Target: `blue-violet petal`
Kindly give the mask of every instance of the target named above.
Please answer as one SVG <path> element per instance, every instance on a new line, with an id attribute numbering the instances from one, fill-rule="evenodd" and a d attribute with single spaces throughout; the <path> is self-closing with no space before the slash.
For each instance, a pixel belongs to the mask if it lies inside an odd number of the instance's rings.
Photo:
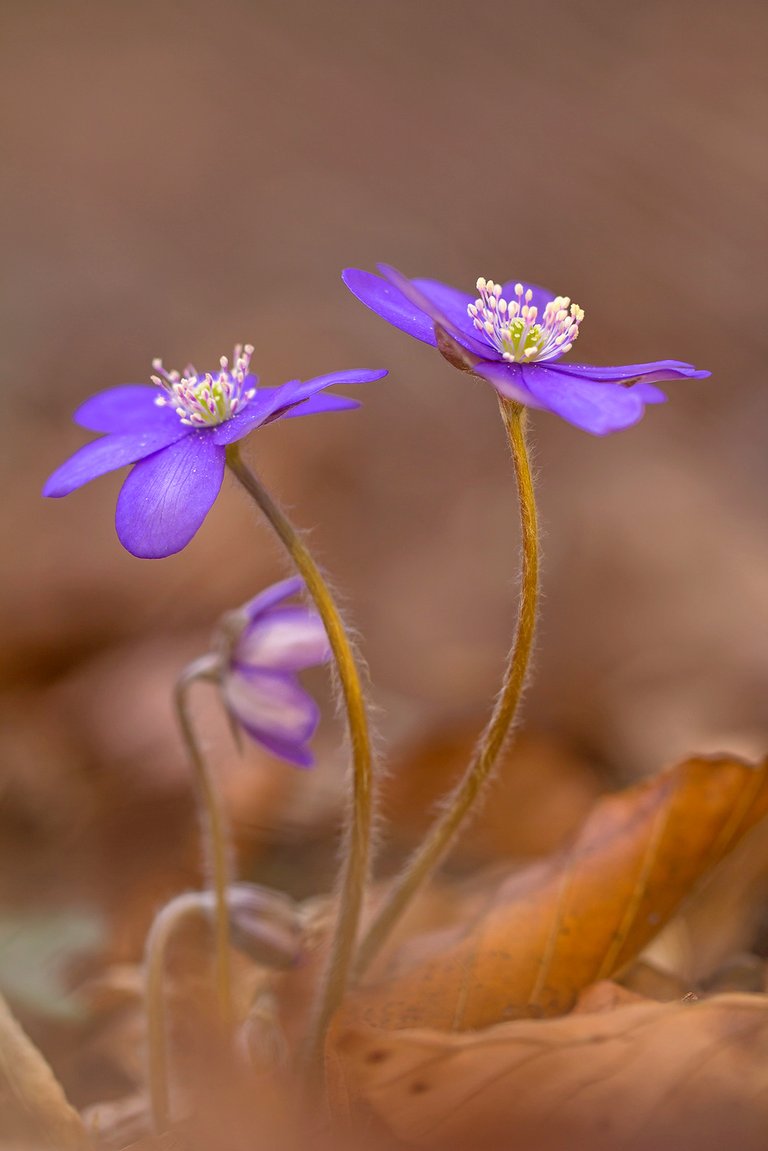
<path id="1" fill-rule="evenodd" d="M 121 544 L 132 554 L 141 558 L 164 558 L 182 550 L 197 532 L 218 495 L 223 479 L 225 464 L 225 450 L 213 441 L 209 431 L 193 431 L 182 440 L 139 462 L 126 479 L 117 500 L 116 525 Z"/>
<path id="2" fill-rule="evenodd" d="M 238 667 L 225 676 L 224 689 L 227 703 L 237 720 L 245 727 L 250 727 L 277 739 L 302 743 L 307 741 L 314 733 L 319 723 L 320 713 L 316 702 L 301 686 L 294 675 L 289 674 Z"/>
<path id="3" fill-rule="evenodd" d="M 50 476 L 43 489 L 43 495 L 50 497 L 60 497 L 68 494 L 94 479 L 125 466 L 152 454 L 187 435 L 188 431 L 175 417 L 175 427 L 156 431 L 119 435 L 107 435 L 82 447 Z"/>
<path id="4" fill-rule="evenodd" d="M 237 643 L 233 657 L 236 665 L 290 672 L 295 672 L 326 662 L 332 654 L 323 622 L 315 610 L 298 605 L 275 608 L 261 615 L 243 631 Z"/>
<path id="5" fill-rule="evenodd" d="M 94 432 L 115 433 L 145 432 L 177 427 L 180 421 L 175 409 L 168 404 L 158 405 L 157 400 L 164 398 L 156 386 L 129 384 L 115 387 L 94 395 L 82 403 L 73 416 L 75 423 Z"/>
<path id="6" fill-rule="evenodd" d="M 342 273 L 342 279 L 351 292 L 366 306 L 396 327 L 422 342 L 436 346 L 433 321 L 421 309 L 414 306 L 399 290 L 386 280 L 364 270 L 349 268 Z"/>
<path id="7" fill-rule="evenodd" d="M 523 378 L 532 395 L 545 408 L 559 415 L 570 423 L 596 435 L 608 434 L 630 426 L 642 418 L 644 407 L 642 396 L 635 393 L 632 388 L 625 388 L 612 383 L 594 382 L 566 376 L 540 364 L 523 365 Z"/>

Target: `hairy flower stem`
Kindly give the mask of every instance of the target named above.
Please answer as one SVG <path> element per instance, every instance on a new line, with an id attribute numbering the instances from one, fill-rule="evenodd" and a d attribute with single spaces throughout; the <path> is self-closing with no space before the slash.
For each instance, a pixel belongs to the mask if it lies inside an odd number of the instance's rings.
<path id="1" fill-rule="evenodd" d="M 230 960 L 229 917 L 227 902 L 227 888 L 231 878 L 231 847 L 229 830 L 223 806 L 214 777 L 195 733 L 189 700 L 190 687 L 197 681 L 212 679 L 209 661 L 203 660 L 192 664 L 182 673 L 174 688 L 174 705 L 184 745 L 193 768 L 201 820 L 204 849 L 204 864 L 215 902 L 214 929 L 215 981 L 222 1026 L 227 1030 L 232 1024 L 232 997 Z"/>
<path id="2" fill-rule="evenodd" d="M 303 579 L 325 626 L 337 669 L 348 722 L 352 750 L 353 778 L 351 802 L 347 817 L 347 840 L 340 881 L 340 904 L 328 965 L 305 1047 L 305 1059 L 312 1075 L 316 1072 L 328 1023 L 341 1002 L 348 979 L 369 872 L 370 843 L 374 796 L 371 746 L 361 681 L 351 644 L 332 596 L 307 546 L 282 511 L 243 461 L 238 443 L 227 447 L 227 462 L 234 475 L 256 503 L 278 536 Z"/>
<path id="3" fill-rule="evenodd" d="M 159 1135 L 167 1131 L 170 1124 L 168 1053 L 165 998 L 166 953 L 169 942 L 181 924 L 191 918 L 205 913 L 204 896 L 199 893 L 189 893 L 177 897 L 161 909 L 154 920 L 145 944 L 145 994 L 147 1025 L 148 1082 L 154 1134 Z"/>
<path id="4" fill-rule="evenodd" d="M 489 721 L 480 737 L 465 773 L 447 800 L 424 840 L 415 851 L 387 895 L 360 946 L 355 963 L 355 976 L 361 976 L 365 972 L 414 896 L 433 873 L 452 846 L 471 813 L 492 773 L 515 719 L 525 683 L 535 630 L 538 590 L 539 549 L 535 497 L 525 434 L 525 408 L 500 396 L 499 403 L 513 459 L 518 490 L 522 543 L 522 568 L 517 626 L 502 685 Z"/>

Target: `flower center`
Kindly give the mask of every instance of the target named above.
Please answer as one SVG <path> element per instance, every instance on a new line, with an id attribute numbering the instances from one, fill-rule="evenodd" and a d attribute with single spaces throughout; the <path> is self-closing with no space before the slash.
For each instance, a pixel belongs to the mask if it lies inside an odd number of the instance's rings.
<path id="1" fill-rule="evenodd" d="M 253 349 L 252 345 L 236 345 L 230 365 L 227 357 L 220 357 L 220 370 L 216 373 L 199 373 L 192 364 L 187 366 L 182 374 L 177 371 L 166 371 L 160 359 L 153 360 L 153 367 L 158 374 L 151 377 L 153 383 L 163 389 L 164 395 L 158 395 L 155 402 L 158 406 L 171 406 L 184 424 L 193 427 L 213 427 L 225 422 L 243 409 L 256 393 L 256 387 L 245 388 Z"/>
<path id="2" fill-rule="evenodd" d="M 533 293 L 518 282 L 514 288 L 515 300 L 509 301 L 503 298 L 501 285 L 482 277 L 477 280 L 478 299 L 466 309 L 475 327 L 506 361 L 523 363 L 550 359 L 569 351 L 578 335 L 580 322 L 584 319 L 584 311 L 567 297 L 558 296 L 547 304 L 540 319 L 537 307 L 531 304 Z"/>

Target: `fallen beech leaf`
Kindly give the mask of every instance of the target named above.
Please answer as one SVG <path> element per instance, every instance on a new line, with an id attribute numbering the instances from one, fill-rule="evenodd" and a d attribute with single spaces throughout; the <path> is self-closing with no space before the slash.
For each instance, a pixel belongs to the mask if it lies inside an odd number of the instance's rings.
<path id="1" fill-rule="evenodd" d="M 82 1122 L 65 1097 L 64 1092 L 47 1063 L 13 1017 L 4 1001 L 0 997 L 0 1145 L 7 1147 L 53 1148 L 57 1151 L 86 1151 L 91 1145 Z"/>
<path id="2" fill-rule="evenodd" d="M 340 1036 L 331 1055 L 345 1092 L 365 1101 L 396 1136 L 408 1145 L 449 1151 L 497 1151 L 506 1147 L 534 1148 L 538 1151 L 629 1151 L 718 1151 L 725 1146 L 744 1151 L 764 1151 L 768 1126 L 768 997 L 730 994 L 691 1004 L 662 1004 L 646 1001 L 595 1014 L 573 1014 L 557 1020 L 521 1020 L 467 1035 L 449 1035 L 423 1030 L 389 1032 L 361 1025 Z"/>
<path id="3" fill-rule="evenodd" d="M 582 1013 L 595 1014 L 610 1011 L 631 1004 L 652 1002 L 656 998 L 641 995 L 621 984 L 606 980 L 603 980 L 589 986 L 579 997 L 574 1007 L 572 1014 Z M 678 997 L 678 1002 L 682 1000 L 682 995 Z"/>
<path id="4" fill-rule="evenodd" d="M 152 1124 L 149 1104 L 146 1089 L 138 1093 L 118 1099 L 92 1104 L 84 1109 L 82 1113 L 83 1122 L 93 1137 L 98 1139 L 99 1145 L 114 1148 L 118 1151 L 150 1138 Z"/>
<path id="5" fill-rule="evenodd" d="M 728 855 L 704 887 L 652 944 L 653 962 L 676 974 L 689 985 L 698 983 L 713 991 L 708 981 L 739 953 L 749 953 L 762 932 L 763 913 L 768 900 L 768 835 L 755 834 L 749 836 Z M 718 987 L 719 991 L 749 989 Z"/>
<path id="6" fill-rule="evenodd" d="M 146 1135 L 128 1144 L 123 1143 L 115 1145 L 122 1151 L 189 1151 L 192 1146 L 187 1128 L 188 1125 L 178 1125 L 171 1130 L 157 1135 Z"/>
<path id="7" fill-rule="evenodd" d="M 673 915 L 694 886 L 768 811 L 768 760 L 758 766 L 723 756 L 688 760 L 647 781 L 599 801 L 570 848 L 546 862 L 520 871 L 494 888 L 469 922 L 430 938 L 415 940 L 410 956 L 407 948 L 396 956 L 389 977 L 365 987 L 350 998 L 344 1017 L 391 1027 L 429 1027 L 448 1030 L 482 1028 L 509 1018 L 558 1015 L 570 1009 L 581 990 L 624 969 Z"/>
<path id="8" fill-rule="evenodd" d="M 694 987 L 689 983 L 687 984 L 672 973 L 641 958 L 630 966 L 622 976 L 622 985 L 628 991 L 644 998 L 660 1001 L 678 1001 L 694 991 Z M 762 985 L 747 987 L 741 986 L 721 987 L 712 990 L 727 991 L 763 991 Z"/>

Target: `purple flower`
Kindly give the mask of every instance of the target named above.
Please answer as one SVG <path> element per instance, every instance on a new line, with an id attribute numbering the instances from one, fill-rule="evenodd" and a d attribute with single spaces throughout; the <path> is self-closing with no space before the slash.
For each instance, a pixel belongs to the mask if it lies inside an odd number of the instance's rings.
<path id="1" fill-rule="evenodd" d="M 477 298 L 443 283 L 422 279 L 409 280 L 392 267 L 380 265 L 381 277 L 359 269 L 346 269 L 342 278 L 354 295 L 384 319 L 417 339 L 436 346 L 453 365 L 488 380 L 500 395 L 527 406 L 551 411 L 592 434 L 603 435 L 629 426 L 641 419 L 645 404 L 665 402 L 666 395 L 653 385 L 656 381 L 683 378 L 705 378 L 711 374 L 682 361 L 668 360 L 610 367 L 558 362 L 576 340 L 585 313 L 567 297 L 556 296 L 542 288 L 511 281 L 502 285 L 480 278 L 477 282 Z"/>
<path id="2" fill-rule="evenodd" d="M 153 387 L 133 384 L 116 387 L 91 397 L 75 412 L 74 421 L 89 430 L 107 434 L 80 449 L 48 479 L 43 491 L 44 496 L 61 497 L 104 474 L 130 464 L 135 465 L 122 486 L 117 502 L 116 529 L 123 546 L 140 558 L 162 558 L 180 551 L 194 536 L 217 497 L 224 476 L 226 446 L 240 440 L 256 428 L 278 419 L 360 407 L 359 402 L 339 396 L 319 394 L 332 385 L 370 382 L 386 375 L 386 371 L 351 370 L 333 373 L 305 381 L 294 380 L 275 387 L 259 387 L 257 377 L 249 373 L 252 346 L 236 346 L 231 367 L 224 356 L 216 372 L 200 373 L 190 364 L 183 373 L 165 371 L 160 361 L 154 361 Z"/>
<path id="3" fill-rule="evenodd" d="M 300 592 L 305 587 L 301 578 L 293 578 L 274 585 L 253 599 L 238 614 L 238 628 L 234 641 L 228 643 L 221 675 L 221 684 L 225 705 L 232 718 L 250 737 L 275 755 L 301 767 L 312 766 L 313 757 L 307 745 L 318 725 L 320 714 L 316 703 L 300 685 L 296 673 L 306 668 L 324 663 L 330 658 L 331 652 L 324 625 L 316 611 L 301 605 L 285 605 L 284 601 Z"/>

